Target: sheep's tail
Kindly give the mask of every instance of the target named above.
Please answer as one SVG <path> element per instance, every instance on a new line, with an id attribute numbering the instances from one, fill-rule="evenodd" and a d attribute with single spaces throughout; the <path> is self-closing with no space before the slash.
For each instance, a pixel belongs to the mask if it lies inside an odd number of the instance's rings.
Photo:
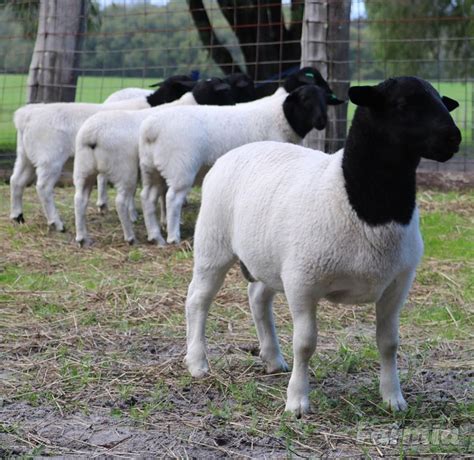
<path id="1" fill-rule="evenodd" d="M 40 104 L 35 104 L 33 105 L 27 105 L 20 108 L 16 110 L 13 117 L 13 121 L 15 126 L 18 131 L 25 127 L 28 123 L 31 117 L 32 111 Z"/>

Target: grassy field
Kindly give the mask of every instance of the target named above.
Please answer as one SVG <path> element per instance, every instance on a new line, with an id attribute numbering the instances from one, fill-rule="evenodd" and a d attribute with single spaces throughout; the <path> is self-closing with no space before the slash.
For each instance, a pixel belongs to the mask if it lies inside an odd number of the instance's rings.
<path id="1" fill-rule="evenodd" d="M 2 74 L 0 77 L 0 151 L 14 151 L 16 142 L 15 131 L 12 121 L 13 112 L 25 103 L 27 75 L 16 75 Z M 156 83 L 156 79 L 127 78 L 115 77 L 80 77 L 76 95 L 76 102 L 102 102 L 108 95 L 117 90 L 126 87 L 141 87 L 146 88 L 151 84 Z"/>
<path id="2" fill-rule="evenodd" d="M 378 360 L 374 337 L 374 306 L 339 306 L 324 302 L 320 305 L 318 349 L 311 363 L 312 414 L 299 421 L 283 413 L 288 374 L 266 376 L 258 356 L 257 340 L 246 298 L 246 284 L 236 267 L 232 270 L 211 308 L 207 331 L 212 372 L 205 380 L 193 381 L 182 364 L 185 344 L 184 300 L 192 269 L 191 237 L 199 198 L 195 190 L 185 211 L 184 236 L 188 239 L 176 247 L 161 248 L 146 245 L 142 220 L 137 225 L 139 246 L 125 246 L 116 213 L 100 216 L 89 208 L 90 230 L 96 244 L 84 251 L 75 246 L 73 233 L 49 234 L 33 188 L 25 195 L 25 225 L 15 226 L 8 221 L 8 188 L 2 184 L 0 192 L 0 396 L 0 457 L 39 455 L 100 455 L 116 458 L 135 458 L 139 456 L 206 457 L 371 457 L 439 456 L 468 457 L 472 452 L 473 382 L 474 224 L 474 192 L 452 193 L 422 192 L 419 196 L 426 253 L 401 319 L 399 363 L 403 390 L 410 407 L 406 413 L 392 415 L 382 406 L 377 388 Z M 291 363 L 291 320 L 283 295 L 275 303 L 277 326 L 285 358 Z M 72 188 L 57 189 L 59 209 L 69 227 L 73 228 Z"/>
<path id="3" fill-rule="evenodd" d="M 16 142 L 15 131 L 12 121 L 13 112 L 19 107 L 24 104 L 26 88 L 26 75 L 12 75 L 2 74 L 0 78 L 0 151 L 14 151 Z M 82 77 L 79 81 L 76 99 L 79 102 L 101 102 L 111 93 L 124 87 L 147 87 L 156 81 L 151 79 L 110 77 Z M 472 119 L 473 109 L 472 105 L 473 99 L 473 85 L 458 83 L 442 83 L 435 85 L 441 93 L 460 101 L 460 107 L 452 113 L 463 134 L 464 144 L 472 150 L 472 136 L 473 128 Z M 351 119 L 355 107 L 350 103 L 349 108 L 349 119 Z M 373 82 L 362 82 L 359 84 L 377 84 Z"/>

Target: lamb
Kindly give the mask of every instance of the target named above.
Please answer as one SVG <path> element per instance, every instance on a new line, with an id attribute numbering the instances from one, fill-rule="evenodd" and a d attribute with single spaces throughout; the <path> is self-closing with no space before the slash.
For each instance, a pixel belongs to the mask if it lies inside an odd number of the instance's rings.
<path id="1" fill-rule="evenodd" d="M 165 104 L 154 108 L 137 111 L 110 111 L 97 113 L 86 121 L 78 132 L 76 140 L 76 153 L 74 165 L 76 240 L 81 246 L 87 245 L 89 241 L 86 226 L 86 210 L 93 183 L 96 175 L 101 174 L 108 177 L 113 183 L 117 191 L 116 202 L 116 209 L 119 215 L 124 233 L 124 239 L 132 245 L 135 241 L 130 210 L 134 208 L 134 196 L 137 184 L 138 174 L 138 133 L 141 122 L 148 116 L 170 105 Z M 198 83 L 191 93 L 187 93 L 179 100 L 180 104 L 234 104 L 230 85 L 217 78 L 212 78 Z"/>
<path id="2" fill-rule="evenodd" d="M 164 180 L 169 188 L 166 194 L 167 226 L 167 243 L 176 243 L 180 241 L 180 217 L 182 205 L 200 170 L 211 165 L 228 150 L 247 143 L 264 140 L 299 143 L 312 128 L 323 129 L 327 122 L 326 105 L 338 103 L 325 90 L 315 85 L 306 85 L 296 89 L 288 95 L 285 91 L 265 99 L 233 107 L 183 107 L 178 111 L 171 108 L 148 117 L 140 126 L 139 154 L 143 188 L 141 194 L 142 205 L 149 242 L 155 242 L 161 245 L 165 245 L 156 216 L 155 209 L 156 198 L 164 187 Z"/>
<path id="3" fill-rule="evenodd" d="M 10 181 L 11 197 L 11 209 L 10 218 L 19 223 L 24 223 L 22 200 L 24 189 L 34 178 L 35 172 L 37 177 L 37 190 L 49 227 L 58 231 L 66 231 L 54 203 L 53 190 L 67 159 L 74 156 L 74 143 L 77 132 L 84 121 L 92 115 L 100 111 L 109 110 L 137 110 L 155 106 L 159 101 L 160 88 L 151 95 L 108 104 L 70 103 L 29 104 L 19 109 L 14 113 L 14 121 L 17 131 L 17 156 Z M 189 91 L 192 87 L 189 83 L 183 81 L 175 84 L 185 88 Z"/>
<path id="4" fill-rule="evenodd" d="M 184 94 L 192 89 L 197 82 L 187 75 L 174 75 L 164 80 L 163 82 L 153 85 L 159 87 L 159 88 L 155 95 L 155 100 L 153 106 L 171 102 L 180 98 Z M 112 103 L 138 97 L 148 97 L 156 91 L 139 88 L 125 88 L 115 92 L 108 96 L 104 103 Z M 181 83 L 186 82 L 184 85 Z"/>
<path id="5" fill-rule="evenodd" d="M 280 351 L 273 320 L 272 301 L 276 291 L 285 291 L 294 322 L 293 342 L 294 364 L 287 391 L 286 410 L 300 416 L 309 411 L 309 361 L 315 350 L 317 337 L 316 304 L 322 298 L 339 303 L 376 303 L 376 341 L 381 356 L 380 391 L 384 402 L 394 411 L 406 409 L 397 373 L 396 357 L 398 345 L 399 312 L 407 296 L 423 251 L 416 200 L 416 169 L 421 157 L 443 162 L 451 158 L 459 149 L 461 134 L 449 113 L 459 105 L 449 97 L 441 97 L 429 83 L 416 77 L 399 77 L 387 80 L 376 86 L 350 87 L 349 98 L 357 107 L 344 149 L 332 155 L 285 143 L 265 142 L 254 143 L 235 149 L 218 160 L 204 180 L 202 203 L 194 237 L 194 270 L 186 301 L 187 337 L 186 364 L 193 377 L 202 377 L 209 371 L 205 341 L 205 323 L 210 304 L 231 265 L 239 258 L 249 280 L 248 295 L 260 345 L 260 354 L 268 372 L 288 371 L 288 367 Z"/>

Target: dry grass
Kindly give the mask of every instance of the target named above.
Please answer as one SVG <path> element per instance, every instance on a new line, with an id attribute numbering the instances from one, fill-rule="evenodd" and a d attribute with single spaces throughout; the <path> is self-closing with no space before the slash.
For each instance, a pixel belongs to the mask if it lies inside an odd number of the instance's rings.
<path id="1" fill-rule="evenodd" d="M 123 458 L 142 456 L 199 457 L 348 456 L 441 455 L 467 456 L 471 449 L 469 428 L 472 421 L 472 396 L 469 386 L 473 376 L 472 343 L 473 261 L 462 232 L 448 244 L 465 245 L 465 257 L 428 257 L 424 260 L 401 321 L 400 363 L 402 383 L 410 408 L 405 414 L 392 415 L 381 405 L 377 390 L 378 359 L 374 342 L 374 306 L 345 306 L 322 303 L 319 309 L 320 332 L 317 355 L 312 359 L 312 415 L 297 421 L 283 413 L 288 375 L 266 376 L 258 357 L 258 346 L 246 298 L 246 284 L 236 268 L 231 271 L 210 312 L 208 332 L 212 374 L 200 382 L 191 379 L 183 366 L 185 331 L 183 304 L 192 268 L 192 253 L 189 240 L 178 247 L 162 249 L 142 244 L 135 247 L 124 245 L 115 212 L 101 218 L 90 208 L 91 232 L 96 242 L 93 247 L 82 251 L 73 244 L 73 234 L 48 233 L 32 188 L 25 196 L 27 225 L 15 227 L 7 220 L 8 189 L 0 186 L 0 251 L 0 392 L 0 455 L 105 455 Z M 423 215 L 456 214 L 461 226 L 473 220 L 474 194 L 446 194 L 425 192 L 420 197 Z M 283 296 L 279 296 L 274 307 L 284 356 L 291 362 L 291 321 Z M 72 188 L 57 190 L 61 213 L 72 228 Z M 196 195 L 187 210 L 184 235 L 190 237 L 197 206 Z M 144 241 L 143 223 L 139 224 L 138 239 Z"/>

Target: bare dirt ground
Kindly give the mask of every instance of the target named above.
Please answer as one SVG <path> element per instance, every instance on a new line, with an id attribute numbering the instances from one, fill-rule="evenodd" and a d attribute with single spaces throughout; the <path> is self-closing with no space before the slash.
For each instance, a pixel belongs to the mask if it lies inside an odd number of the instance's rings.
<path id="1" fill-rule="evenodd" d="M 184 300 L 192 269 L 191 235 L 197 207 L 196 196 L 185 212 L 184 234 L 188 239 L 178 247 L 160 248 L 146 245 L 142 220 L 137 225 L 140 244 L 132 248 L 124 244 L 115 212 L 99 217 L 91 207 L 89 215 L 91 232 L 96 242 L 90 249 L 77 249 L 72 231 L 59 235 L 48 232 L 32 188 L 25 194 L 27 224 L 17 228 L 8 221 L 8 188 L 0 185 L 0 457 L 31 456 L 122 458 L 177 457 L 200 458 L 240 457 L 263 458 L 403 457 L 416 456 L 456 458 L 472 455 L 473 311 L 474 290 L 472 249 L 465 243 L 474 214 L 473 194 L 440 194 L 425 192 L 420 197 L 429 248 L 401 319 L 401 345 L 399 363 L 403 390 L 410 407 L 404 414 L 391 414 L 382 406 L 377 388 L 378 360 L 374 337 L 374 307 L 320 304 L 318 349 L 312 361 L 311 398 L 313 413 L 299 421 L 283 412 L 288 374 L 266 375 L 258 356 L 258 345 L 246 298 L 246 283 L 236 267 L 231 271 L 210 312 L 207 332 L 212 371 L 209 377 L 198 381 L 190 378 L 183 364 L 185 340 Z M 277 325 L 285 358 L 291 363 L 291 320 L 283 295 L 274 303 Z M 72 188 L 58 189 L 61 214 L 72 229 Z M 438 222 L 438 215 L 454 216 L 447 224 Z"/>

